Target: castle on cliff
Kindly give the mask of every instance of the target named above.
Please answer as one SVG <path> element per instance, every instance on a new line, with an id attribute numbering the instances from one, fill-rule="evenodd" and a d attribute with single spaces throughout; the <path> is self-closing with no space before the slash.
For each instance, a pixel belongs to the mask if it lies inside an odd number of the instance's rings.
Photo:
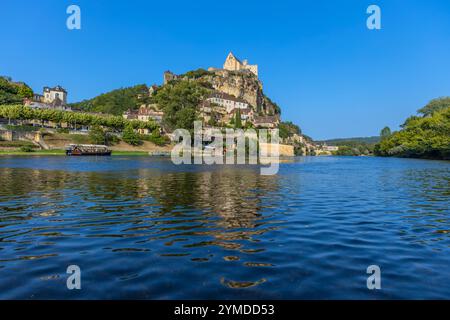
<path id="1" fill-rule="evenodd" d="M 237 58 L 236 58 L 232 52 L 230 52 L 227 57 L 223 65 L 223 69 L 225 70 L 234 71 L 238 71 L 247 70 L 251 72 L 258 77 L 258 65 L 250 65 L 246 59 L 242 61 L 241 61 Z M 210 68 L 207 70 L 212 71 L 217 70 L 214 68 Z"/>

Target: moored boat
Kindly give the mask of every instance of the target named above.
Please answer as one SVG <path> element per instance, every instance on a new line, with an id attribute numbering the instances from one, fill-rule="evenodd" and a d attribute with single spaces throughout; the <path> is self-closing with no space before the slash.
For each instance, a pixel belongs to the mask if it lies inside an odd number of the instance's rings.
<path id="1" fill-rule="evenodd" d="M 111 151 L 107 146 L 103 145 L 96 145 L 76 144 L 70 144 L 66 149 L 66 155 L 69 156 L 109 156 L 111 155 Z"/>

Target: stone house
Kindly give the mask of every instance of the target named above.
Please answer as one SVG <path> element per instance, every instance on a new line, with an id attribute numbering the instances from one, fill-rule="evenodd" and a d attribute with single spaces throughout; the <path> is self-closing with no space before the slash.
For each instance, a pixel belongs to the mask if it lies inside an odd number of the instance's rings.
<path id="1" fill-rule="evenodd" d="M 226 93 L 216 91 L 216 92 L 212 93 L 206 100 L 217 105 L 221 106 L 226 108 L 227 113 L 231 113 L 233 110 L 237 108 L 242 109 L 247 109 L 249 106 L 248 102 L 242 99 L 238 98 L 235 97 Z"/>
<path id="2" fill-rule="evenodd" d="M 31 108 L 42 109 L 51 109 L 65 111 L 72 111 L 71 107 L 67 106 L 67 91 L 59 85 L 53 88 L 48 87 L 44 87 L 43 91 L 43 95 L 38 94 L 34 94 L 33 99 L 24 99 L 24 105 Z"/>
<path id="3" fill-rule="evenodd" d="M 278 127 L 280 121 L 278 117 L 276 116 L 255 116 L 253 120 L 253 125 L 254 123 L 255 127 L 272 129 Z"/>

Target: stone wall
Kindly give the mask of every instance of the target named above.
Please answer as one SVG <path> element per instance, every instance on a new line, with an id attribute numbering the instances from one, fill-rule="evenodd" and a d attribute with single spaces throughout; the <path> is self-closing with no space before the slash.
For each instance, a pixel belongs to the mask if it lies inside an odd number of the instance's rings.
<path id="1" fill-rule="evenodd" d="M 294 147 L 291 145 L 289 145 L 279 144 L 279 155 L 282 157 L 290 157 L 294 156 Z M 271 154 L 271 151 L 274 145 L 269 143 L 260 143 L 259 145 L 261 149 L 261 153 L 265 151 L 268 156 L 272 155 Z"/>
<path id="2" fill-rule="evenodd" d="M 13 141 L 13 132 L 9 130 L 0 130 L 0 140 L 7 141 Z"/>
<path id="3" fill-rule="evenodd" d="M 42 142 L 42 137 L 40 133 L 41 132 L 35 131 L 37 132 L 22 132 L 7 130 L 0 130 L 0 139 L 6 141 L 27 141 Z"/>

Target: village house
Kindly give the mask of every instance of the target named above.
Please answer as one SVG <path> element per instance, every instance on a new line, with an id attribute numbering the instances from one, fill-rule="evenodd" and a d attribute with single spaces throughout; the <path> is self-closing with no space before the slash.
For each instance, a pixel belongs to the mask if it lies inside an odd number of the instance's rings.
<path id="1" fill-rule="evenodd" d="M 266 128 L 271 129 L 276 128 L 279 124 L 279 118 L 276 116 L 258 116 L 253 118 L 253 124 L 258 128 Z"/>
<path id="2" fill-rule="evenodd" d="M 149 96 L 151 96 L 156 92 L 159 87 L 155 84 L 154 84 L 150 86 L 148 90 L 149 94 Z"/>
<path id="3" fill-rule="evenodd" d="M 34 94 L 33 99 L 24 99 L 24 105 L 31 108 L 44 109 L 49 109 L 65 111 L 73 111 L 67 104 L 67 91 L 59 85 L 53 88 L 48 87 L 44 87 L 43 91 L 43 95 L 38 94 Z"/>
<path id="4" fill-rule="evenodd" d="M 129 120 L 140 120 L 138 121 L 148 122 L 152 120 L 161 125 L 163 119 L 164 113 L 163 111 L 158 111 L 158 107 L 155 103 L 150 105 L 143 105 L 137 110 L 128 110 L 123 114 L 123 118 Z M 138 129 L 138 132 L 142 134 L 148 134 L 150 133 L 148 129 Z"/>
<path id="5" fill-rule="evenodd" d="M 320 149 L 326 152 L 331 152 L 329 153 L 335 152 L 339 150 L 339 147 L 337 146 L 330 146 L 325 143 L 324 144 L 320 146 Z"/>
<path id="6" fill-rule="evenodd" d="M 204 100 L 200 108 L 200 110 L 201 116 L 205 123 L 209 122 L 213 117 L 216 122 L 228 122 L 230 119 L 231 114 L 229 114 L 224 106 L 222 106 L 215 104 L 208 100 Z"/>
<path id="7" fill-rule="evenodd" d="M 57 86 L 53 88 L 48 87 L 44 87 L 44 103 L 51 103 L 55 101 L 56 100 L 60 100 L 64 105 L 67 104 L 67 93 L 65 89 L 58 85 L 59 86 Z"/>
<path id="8" fill-rule="evenodd" d="M 247 108 L 241 109 L 239 109 L 241 120 L 243 123 L 244 124 L 248 122 L 246 121 L 253 121 L 254 113 L 252 108 L 248 107 Z M 236 114 L 238 109 L 234 109 L 232 112 L 232 117 L 234 118 Z"/>
<path id="9" fill-rule="evenodd" d="M 206 100 L 217 105 L 221 106 L 226 108 L 227 113 L 231 113 L 233 110 L 237 108 L 242 109 L 247 109 L 249 106 L 248 102 L 244 100 L 225 93 L 219 92 L 215 92 L 209 96 Z"/>

